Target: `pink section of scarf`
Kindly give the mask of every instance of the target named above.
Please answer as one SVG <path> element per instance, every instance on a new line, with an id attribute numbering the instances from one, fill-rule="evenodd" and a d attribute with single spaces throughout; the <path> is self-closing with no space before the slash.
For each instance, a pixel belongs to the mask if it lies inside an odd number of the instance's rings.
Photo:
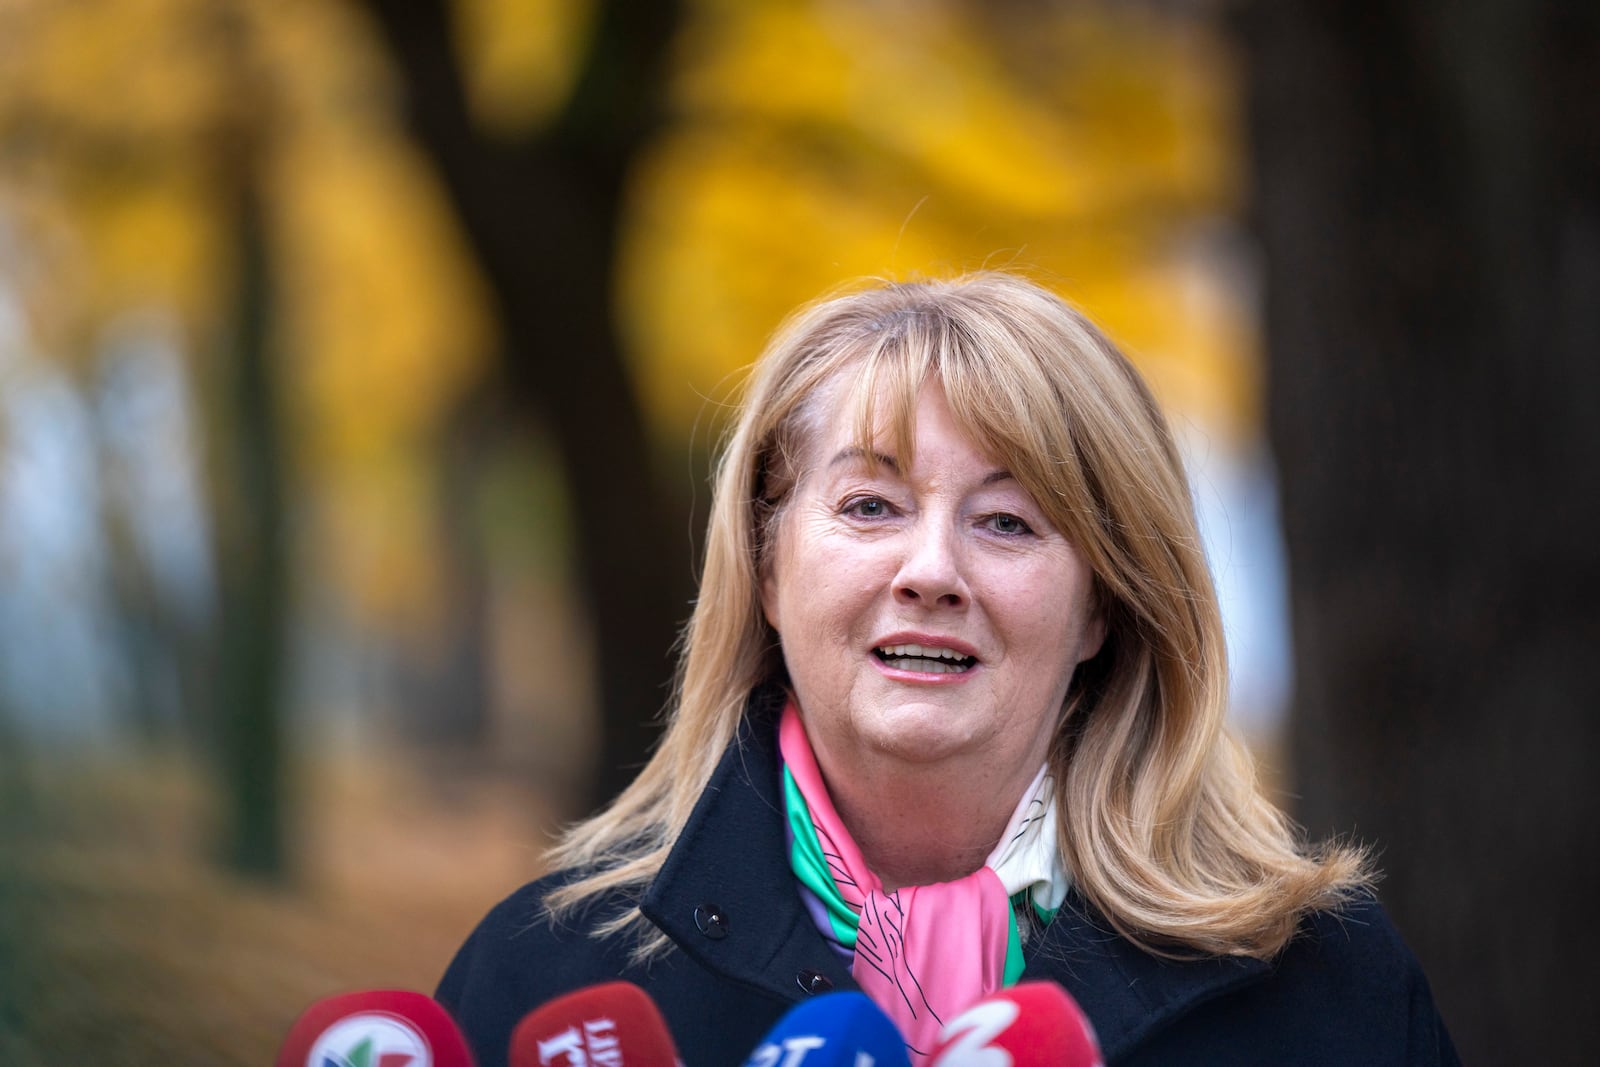
<path id="1" fill-rule="evenodd" d="M 867 866 L 832 803 L 799 715 L 791 702 L 783 711 L 779 737 L 781 754 L 807 804 L 834 879 L 846 902 L 860 917 L 852 974 L 862 988 L 896 1023 L 918 1063 L 933 1046 L 943 1023 L 1002 986 L 1012 915 L 1007 895 L 999 877 L 987 866 L 957 881 L 882 892 L 882 883 Z"/>

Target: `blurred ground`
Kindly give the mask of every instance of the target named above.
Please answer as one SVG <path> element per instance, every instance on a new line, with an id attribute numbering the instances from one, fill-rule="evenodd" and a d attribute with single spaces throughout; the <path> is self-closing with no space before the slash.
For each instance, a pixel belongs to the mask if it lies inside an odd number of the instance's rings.
<path id="1" fill-rule="evenodd" d="M 0 1062 L 12 1067 L 93 1063 L 103 1065 L 269 1065 L 290 1023 L 311 1001 L 327 995 L 369 988 L 409 988 L 431 992 L 457 945 L 492 903 L 535 874 L 553 816 L 527 789 L 485 775 L 442 798 L 425 788 L 429 775 L 345 759 L 303 771 L 300 871 L 293 885 L 272 889 L 227 876 L 205 858 L 210 837 L 204 814 L 215 806 L 191 769 L 171 758 L 114 764 L 32 762 L 19 783 L 16 766 L 1 762 L 0 813 Z"/>

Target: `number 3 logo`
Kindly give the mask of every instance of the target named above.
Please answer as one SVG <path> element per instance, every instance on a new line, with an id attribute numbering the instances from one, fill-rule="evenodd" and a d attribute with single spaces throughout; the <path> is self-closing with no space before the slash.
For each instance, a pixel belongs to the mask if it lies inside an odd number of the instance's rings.
<path id="1" fill-rule="evenodd" d="M 1020 1013 L 1018 1006 L 1007 1000 L 999 999 L 979 1003 L 962 1014 L 945 1027 L 944 1034 L 956 1038 L 938 1055 L 933 1067 L 1014 1067 L 1014 1060 L 1008 1050 L 988 1044 L 1014 1022 Z"/>

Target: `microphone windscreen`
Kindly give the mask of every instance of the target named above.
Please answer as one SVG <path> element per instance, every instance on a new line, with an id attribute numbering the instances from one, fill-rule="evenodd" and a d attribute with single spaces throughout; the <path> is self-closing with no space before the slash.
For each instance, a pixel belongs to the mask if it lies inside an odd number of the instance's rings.
<path id="1" fill-rule="evenodd" d="M 1093 1029 L 1077 1003 L 1055 982 L 1030 980 L 984 998 L 945 1025 L 931 1055 L 929 1067 L 1103 1067 L 1103 1059 Z"/>
<path id="2" fill-rule="evenodd" d="M 840 992 L 820 995 L 789 1010 L 745 1062 L 745 1067 L 909 1067 L 908 1055 L 902 1034 L 884 1012 L 864 994 L 857 992 Z"/>
<path id="3" fill-rule="evenodd" d="M 676 1048 L 659 1009 L 644 990 L 629 981 L 614 981 L 577 990 L 559 997 L 528 1013 L 513 1029 L 508 1067 L 588 1067 L 592 1065 L 622 1064 L 626 1067 L 678 1067 Z"/>
<path id="4" fill-rule="evenodd" d="M 276 1059 L 276 1067 L 473 1067 L 474 1061 L 463 1034 L 446 1010 L 432 998 L 413 991 L 392 990 L 360 992 L 331 997 L 313 1003 L 293 1024 Z"/>

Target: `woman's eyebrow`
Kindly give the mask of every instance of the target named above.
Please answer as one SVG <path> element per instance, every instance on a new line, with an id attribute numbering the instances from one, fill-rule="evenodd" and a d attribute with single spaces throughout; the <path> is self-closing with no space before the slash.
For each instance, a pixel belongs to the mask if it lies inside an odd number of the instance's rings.
<path id="1" fill-rule="evenodd" d="M 831 459 L 828 467 L 832 468 L 847 463 L 864 462 L 885 467 L 895 474 L 899 474 L 899 464 L 895 457 L 886 453 L 866 450 L 858 446 L 850 446 L 841 450 Z M 1009 470 L 1002 468 L 990 472 L 983 477 L 980 484 L 985 487 L 1005 481 L 1014 480 L 1014 476 Z"/>
<path id="2" fill-rule="evenodd" d="M 851 446 L 842 450 L 833 457 L 829 464 L 830 468 L 846 463 L 855 462 L 862 462 L 872 465 L 882 466 L 897 474 L 899 473 L 899 464 L 895 457 L 888 454 L 864 449 L 858 446 Z"/>

